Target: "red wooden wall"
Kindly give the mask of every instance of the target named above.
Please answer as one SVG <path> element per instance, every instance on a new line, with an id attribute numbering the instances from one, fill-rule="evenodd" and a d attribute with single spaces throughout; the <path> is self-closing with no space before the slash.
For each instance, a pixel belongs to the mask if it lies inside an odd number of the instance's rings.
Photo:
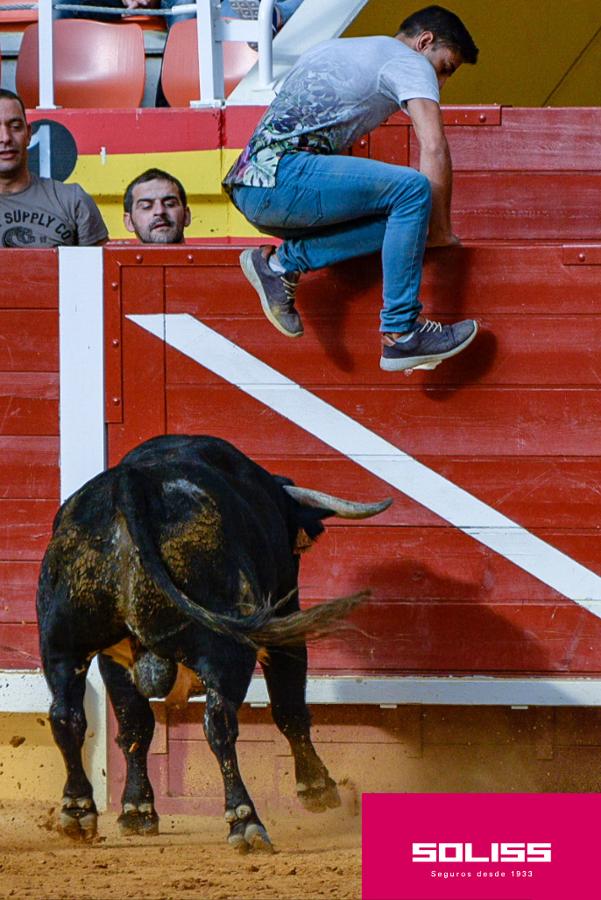
<path id="1" fill-rule="evenodd" d="M 50 535 L 52 521 L 58 505 L 59 491 L 58 456 L 58 272 L 56 252 L 48 250 L 32 251 L 1 249 L 0 254 L 0 436 L 0 668 L 28 669 L 39 665 L 37 633 L 34 602 L 39 563 Z"/>
<path id="2" fill-rule="evenodd" d="M 596 422 L 601 402 L 597 386 L 594 307 L 601 279 L 600 247 L 524 244 L 471 246 L 428 253 L 423 292 L 427 312 L 440 317 L 477 316 L 483 332 L 467 353 L 432 372 L 406 377 L 382 373 L 378 366 L 379 260 L 368 258 L 303 278 L 298 302 L 305 324 L 305 337 L 297 342 L 280 337 L 262 316 L 254 292 L 242 278 L 233 248 L 131 249 L 110 253 L 111 307 L 107 315 L 115 329 L 121 305 L 121 371 L 110 399 L 109 449 L 113 462 L 138 441 L 160 432 L 211 433 L 229 439 L 265 466 L 312 487 L 367 500 L 388 495 L 391 488 L 281 416 L 123 317 L 144 312 L 188 313 L 594 571 L 601 574 L 600 504 L 596 486 L 601 469 Z M 305 603 L 370 586 L 374 598 L 354 617 L 362 633 L 316 644 L 311 653 L 312 670 L 345 673 L 598 673 L 601 669 L 601 621 L 396 491 L 394 505 L 383 517 L 361 523 L 334 523 L 304 561 L 302 586 Z"/>
<path id="3" fill-rule="evenodd" d="M 190 314 L 599 574 L 599 364 L 601 261 L 601 209 L 599 202 L 601 110 L 447 109 L 445 112 L 456 175 L 454 227 L 467 242 L 464 247 L 428 252 L 422 293 L 428 315 L 445 318 L 478 317 L 483 329 L 476 342 L 464 355 L 427 374 L 387 376 L 378 369 L 379 262 L 372 257 L 303 278 L 298 297 L 307 332 L 301 341 L 287 341 L 264 321 L 254 293 L 241 276 L 233 247 L 109 248 L 105 251 L 107 328 L 107 414 L 111 463 L 142 438 L 165 431 L 209 432 L 226 437 L 274 471 L 286 472 L 300 483 L 365 500 L 388 495 L 390 487 L 126 319 L 127 314 L 161 312 Z M 369 585 L 375 597 L 355 618 L 363 631 L 352 639 L 318 644 L 311 653 L 313 671 L 401 673 L 600 673 L 599 620 L 396 491 L 393 509 L 373 522 L 334 524 L 304 562 L 302 587 L 307 603 Z M 37 570 L 58 501 L 57 265 L 54 251 L 3 251 L 0 255 L 0 413 L 0 667 L 27 668 L 38 664 L 33 608 Z M 415 162 L 415 139 L 401 114 L 355 146 L 354 152 L 399 163 Z M 225 146 L 241 146 L 257 116 L 257 110 L 228 110 L 221 121 Z"/>

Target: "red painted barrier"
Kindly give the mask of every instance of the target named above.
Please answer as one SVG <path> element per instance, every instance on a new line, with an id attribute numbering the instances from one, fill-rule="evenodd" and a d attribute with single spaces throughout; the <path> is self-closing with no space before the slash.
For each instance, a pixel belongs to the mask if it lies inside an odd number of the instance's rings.
<path id="1" fill-rule="evenodd" d="M 299 483 L 365 500 L 392 494 L 396 502 L 386 514 L 372 522 L 333 524 L 303 561 L 301 585 L 307 603 L 370 586 L 374 599 L 353 618 L 360 633 L 317 644 L 311 651 L 312 672 L 353 673 L 593 674 L 601 669 L 601 624 L 598 618 L 372 475 L 309 433 L 125 318 L 146 313 L 188 314 L 433 469 L 591 570 L 601 573 L 601 554 L 597 532 L 600 508 L 595 487 L 600 471 L 596 422 L 600 417 L 595 335 L 600 326 L 593 312 L 601 276 L 593 247 L 585 252 L 557 245 L 496 245 L 430 252 L 425 270 L 424 297 L 429 312 L 446 316 L 477 315 L 484 331 L 467 353 L 432 372 L 407 377 L 384 374 L 378 368 L 379 263 L 373 257 L 303 278 L 298 303 L 307 329 L 301 342 L 280 337 L 261 315 L 253 290 L 242 280 L 233 248 L 110 250 L 111 305 L 107 319 L 117 328 L 116 308 L 122 309 L 120 370 L 111 383 L 124 385 L 123 397 L 114 394 L 109 439 L 111 461 L 157 431 L 217 434 L 232 441 L 271 470 L 290 475 Z"/>
<path id="2" fill-rule="evenodd" d="M 153 313 L 188 314 L 402 450 L 594 572 L 601 574 L 599 480 L 599 293 L 601 285 L 601 222 L 598 202 L 600 109 L 524 110 L 490 107 L 444 110 L 457 178 L 454 198 L 457 228 L 467 246 L 428 252 L 422 292 L 427 314 L 441 318 L 478 317 L 483 331 L 467 352 L 430 373 L 393 377 L 378 369 L 379 261 L 373 256 L 303 278 L 298 299 L 306 330 L 302 341 L 288 341 L 275 332 L 260 313 L 255 293 L 241 276 L 234 247 L 188 245 L 184 248 L 112 247 L 105 250 L 107 420 L 111 463 L 142 439 L 167 431 L 216 434 L 231 440 L 273 471 L 286 472 L 298 482 L 364 500 L 393 493 L 395 505 L 372 523 L 333 524 L 303 564 L 303 592 L 308 603 L 370 585 L 374 599 L 355 618 L 364 633 L 352 641 L 319 644 L 311 654 L 314 671 L 373 672 L 600 673 L 601 665 L 600 620 L 385 483 L 281 415 L 133 323 L 127 316 Z M 0 666 L 27 668 L 38 663 L 33 607 L 37 569 L 58 501 L 58 360 L 57 263 L 54 251 L 3 251 L 1 256 L 0 359 Z M 164 113 L 182 125 L 176 150 L 242 146 L 261 110 L 231 110 L 203 114 L 202 145 L 196 112 Z M 353 152 L 402 164 L 416 161 L 415 139 L 407 119 L 399 115 L 356 145 Z M 130 150 L 122 130 L 81 111 L 59 111 L 87 153 L 99 142 L 110 152 Z M 157 138 L 156 111 L 120 116 L 142 143 Z"/>
<path id="3" fill-rule="evenodd" d="M 58 287 L 57 256 L 55 251 L 1 250 L 0 254 L 2 289 L 0 293 L 0 478 L 0 668 L 26 669 L 38 665 L 37 630 L 35 624 L 34 600 L 39 563 L 50 535 L 51 524 L 58 505 L 59 488 L 58 453 Z"/>

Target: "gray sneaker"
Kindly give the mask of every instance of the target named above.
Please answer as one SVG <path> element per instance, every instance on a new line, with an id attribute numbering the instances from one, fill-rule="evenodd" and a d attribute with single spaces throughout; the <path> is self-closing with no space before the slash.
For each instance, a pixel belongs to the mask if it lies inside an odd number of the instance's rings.
<path id="1" fill-rule="evenodd" d="M 445 325 L 428 319 L 419 323 L 409 339 L 403 342 L 395 341 L 388 335 L 383 339 L 380 366 L 384 371 L 405 371 L 411 369 L 434 369 L 440 362 L 457 354 L 466 348 L 476 336 L 479 324 L 473 320 L 464 320 L 451 325 Z"/>
<path id="2" fill-rule="evenodd" d="M 264 313 L 275 328 L 288 337 L 301 337 L 304 332 L 300 317 L 294 306 L 295 294 L 300 276 L 298 272 L 279 274 L 274 273 L 269 266 L 268 259 L 275 249 L 272 245 L 246 249 L 240 254 L 240 261 L 243 273 L 258 293 Z"/>

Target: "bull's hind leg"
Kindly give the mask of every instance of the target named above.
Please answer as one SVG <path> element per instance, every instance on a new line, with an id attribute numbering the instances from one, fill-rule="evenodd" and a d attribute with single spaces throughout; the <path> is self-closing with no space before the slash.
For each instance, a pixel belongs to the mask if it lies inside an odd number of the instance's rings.
<path id="1" fill-rule="evenodd" d="M 154 796 L 147 770 L 147 757 L 153 734 L 155 722 L 149 701 L 138 692 L 127 670 L 107 656 L 98 654 L 99 668 L 104 681 L 118 722 L 119 732 L 116 741 L 124 753 L 126 765 L 126 778 L 121 800 L 122 810 L 118 820 L 121 835 L 157 835 L 159 830 L 159 818 L 154 807 Z"/>
<path id="2" fill-rule="evenodd" d="M 67 779 L 64 787 L 60 821 L 63 832 L 71 838 L 93 839 L 97 830 L 97 811 L 94 803 L 92 786 L 85 773 L 82 763 L 82 749 L 87 725 L 83 704 L 88 663 L 85 659 L 74 656 L 57 657 L 47 652 L 42 651 L 45 674 L 53 697 L 49 714 L 54 739 L 62 754 L 67 772 Z"/>
<path id="3" fill-rule="evenodd" d="M 232 847 L 243 853 L 252 850 L 273 851 L 271 841 L 250 797 L 240 774 L 235 746 L 239 731 L 237 713 L 246 693 L 255 663 L 254 652 L 229 646 L 213 665 L 208 663 L 201 668 L 200 674 L 207 688 L 207 692 L 204 727 L 207 740 L 219 763 L 224 783 L 225 799 L 225 817 L 230 829 L 228 841 Z M 227 659 L 227 669 L 223 666 Z"/>
<path id="4" fill-rule="evenodd" d="M 340 799 L 336 785 L 312 744 L 310 733 L 310 714 L 305 701 L 307 654 L 304 645 L 282 649 L 268 648 L 268 658 L 262 665 L 271 702 L 272 714 L 276 725 L 289 742 L 294 759 L 297 795 L 303 806 L 313 812 L 320 812 L 340 806 Z"/>

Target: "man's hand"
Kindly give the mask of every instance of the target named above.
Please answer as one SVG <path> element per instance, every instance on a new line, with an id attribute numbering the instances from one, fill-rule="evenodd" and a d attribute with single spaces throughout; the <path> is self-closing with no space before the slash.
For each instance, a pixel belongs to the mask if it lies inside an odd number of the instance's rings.
<path id="1" fill-rule="evenodd" d="M 128 9 L 135 9 L 154 8 L 158 8 L 161 0 L 122 0 L 124 6 Z"/>

